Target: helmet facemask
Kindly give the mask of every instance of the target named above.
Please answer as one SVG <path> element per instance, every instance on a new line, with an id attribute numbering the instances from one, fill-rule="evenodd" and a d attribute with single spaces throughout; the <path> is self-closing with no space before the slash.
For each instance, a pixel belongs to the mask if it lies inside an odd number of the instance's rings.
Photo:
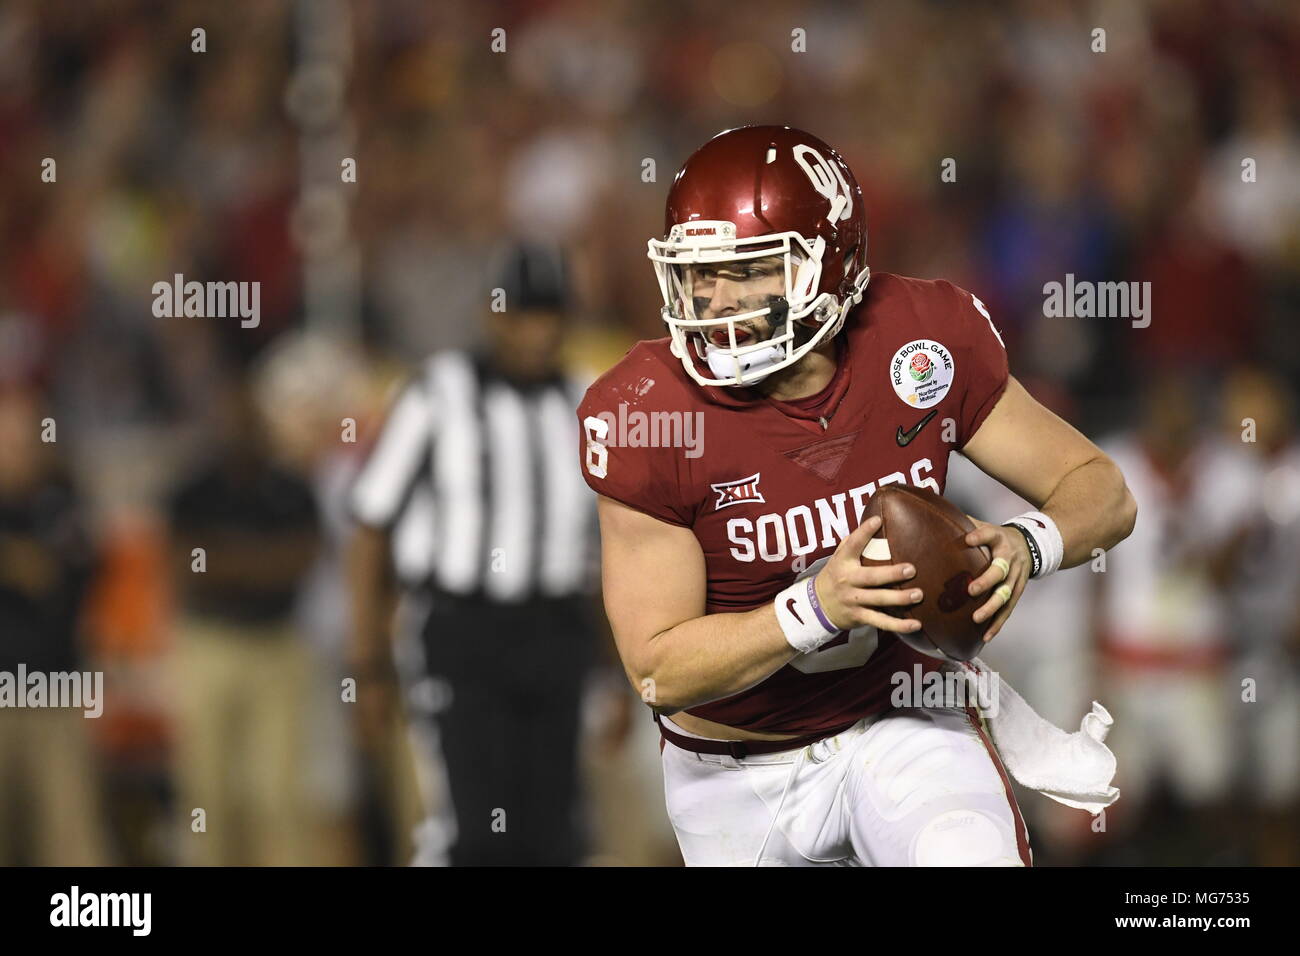
<path id="1" fill-rule="evenodd" d="M 669 328 L 673 353 L 678 356 L 693 379 L 701 385 L 740 386 L 755 384 L 775 371 L 793 365 L 839 329 L 845 310 L 857 302 L 866 283 L 865 273 L 850 300 L 843 303 L 831 293 L 817 294 L 822 274 L 825 241 L 819 237 L 811 243 L 796 231 L 736 239 L 733 223 L 697 221 L 674 225 L 666 240 L 650 240 L 648 256 L 654 264 L 664 301 L 662 315 Z M 720 280 L 738 284 L 737 313 L 705 319 L 700 313 L 712 296 L 712 283 Z M 746 283 L 767 286 L 763 292 L 744 293 Z M 712 377 L 706 376 L 695 359 L 706 365 Z M 722 332 L 722 342 L 710 341 Z"/>

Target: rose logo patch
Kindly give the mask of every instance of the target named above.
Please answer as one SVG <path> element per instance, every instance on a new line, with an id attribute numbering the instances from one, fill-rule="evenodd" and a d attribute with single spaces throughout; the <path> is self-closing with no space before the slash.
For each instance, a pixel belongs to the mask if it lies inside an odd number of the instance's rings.
<path id="1" fill-rule="evenodd" d="M 955 370 L 955 364 L 948 349 L 936 340 L 920 339 L 909 342 L 895 353 L 890 364 L 890 377 L 892 386 L 900 399 L 910 407 L 922 409 L 935 405 L 947 394 L 952 382 Z"/>

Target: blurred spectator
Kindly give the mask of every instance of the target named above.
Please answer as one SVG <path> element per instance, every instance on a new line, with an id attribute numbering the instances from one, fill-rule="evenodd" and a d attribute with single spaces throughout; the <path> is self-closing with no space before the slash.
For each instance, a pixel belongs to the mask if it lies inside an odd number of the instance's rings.
<path id="1" fill-rule="evenodd" d="M 321 824 L 316 841 L 321 862 L 358 863 L 366 854 L 357 844 L 370 836 L 370 827 L 358 832 L 355 821 L 368 810 L 369 789 L 361 785 L 360 763 L 350 730 L 350 708 L 340 705 L 340 683 L 349 676 L 348 643 L 351 616 L 347 588 L 339 586 L 346 573 L 346 551 L 353 530 L 347 506 L 349 491 L 362 461 L 357 438 L 379 424 L 392 371 L 378 370 L 373 375 L 358 351 L 339 338 L 321 333 L 304 332 L 282 335 L 260 358 L 253 371 L 257 400 L 279 459 L 310 480 L 321 519 L 321 544 L 300 590 L 293 617 L 311 662 L 305 704 L 307 711 L 306 813 Z M 414 804 L 414 795 L 404 794 L 407 803 Z"/>
<path id="2" fill-rule="evenodd" d="M 95 562 L 83 505 L 69 475 L 57 441 L 42 441 L 45 413 L 36 395 L 22 386 L 7 383 L 0 390 L 0 667 L 17 694 L 27 694 L 27 686 L 18 685 L 20 665 L 29 674 L 53 675 L 87 671 L 79 630 L 84 600 Z M 90 748 L 86 710 L 50 702 L 40 707 L 19 707 L 9 700 L 0 713 L 0 865 L 81 866 L 108 863 L 101 807 L 100 772 Z"/>
<path id="3" fill-rule="evenodd" d="M 187 830 L 182 856 L 189 862 L 213 865 L 301 865 L 311 862 L 304 787 L 307 705 L 307 656 L 291 619 L 299 586 L 317 551 L 319 518 L 311 490 L 303 479 L 273 462 L 261 418 L 248 388 L 238 381 L 229 387 L 218 410 L 217 438 L 211 456 L 182 481 L 171 498 L 172 552 L 181 615 L 176 642 L 177 763 L 182 821 Z M 196 832 L 193 812 L 202 808 L 207 827 Z"/>

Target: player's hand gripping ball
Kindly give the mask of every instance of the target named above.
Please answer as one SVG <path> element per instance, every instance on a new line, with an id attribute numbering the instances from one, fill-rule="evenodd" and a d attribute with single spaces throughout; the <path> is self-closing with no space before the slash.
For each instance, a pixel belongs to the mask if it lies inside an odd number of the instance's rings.
<path id="1" fill-rule="evenodd" d="M 916 566 L 916 577 L 895 587 L 919 587 L 924 600 L 912 605 L 882 609 L 888 614 L 920 621 L 921 630 L 896 632 L 898 637 L 912 648 L 931 657 L 961 661 L 975 657 L 1005 619 L 1023 589 L 1027 554 L 1022 559 L 1013 536 L 1020 533 L 1012 529 L 981 523 L 978 529 L 969 517 L 943 497 L 928 490 L 894 484 L 879 488 L 871 498 L 863 521 L 879 515 L 882 525 L 863 550 L 862 565 L 877 566 L 906 562 Z M 990 589 L 995 591 L 986 598 L 979 596 Z M 1020 549 L 1027 552 L 1022 539 Z"/>

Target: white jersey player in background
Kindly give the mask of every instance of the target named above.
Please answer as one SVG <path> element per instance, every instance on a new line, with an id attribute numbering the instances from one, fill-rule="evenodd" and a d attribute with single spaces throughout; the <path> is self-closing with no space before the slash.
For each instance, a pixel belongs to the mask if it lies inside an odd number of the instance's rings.
<path id="1" fill-rule="evenodd" d="M 1256 370 L 1242 370 L 1230 377 L 1224 392 L 1224 427 L 1226 437 L 1255 439 L 1241 443 L 1254 464 L 1252 506 L 1228 556 L 1233 570 L 1230 605 L 1238 641 L 1232 676 L 1238 685 L 1236 716 L 1241 795 L 1248 807 L 1257 865 L 1300 865 L 1300 842 L 1295 813 L 1300 787 L 1300 443 L 1296 437 L 1293 399 L 1280 379 Z"/>
<path id="2" fill-rule="evenodd" d="M 1100 591 L 1098 618 L 1104 692 L 1117 722 L 1110 740 L 1120 768 L 1117 780 L 1126 802 L 1110 814 L 1126 835 L 1146 818 L 1143 811 L 1159 783 L 1164 783 L 1180 805 L 1218 820 L 1231 792 L 1233 763 L 1234 690 L 1229 664 L 1236 624 L 1228 613 L 1222 556 L 1247 519 L 1254 497 L 1253 464 L 1244 451 L 1221 439 L 1207 423 L 1213 420 L 1198 404 L 1198 392 L 1192 381 L 1168 372 L 1147 382 L 1137 430 L 1100 444 L 1122 469 L 1145 520 L 1107 556 L 1106 573 L 1095 575 Z"/>

